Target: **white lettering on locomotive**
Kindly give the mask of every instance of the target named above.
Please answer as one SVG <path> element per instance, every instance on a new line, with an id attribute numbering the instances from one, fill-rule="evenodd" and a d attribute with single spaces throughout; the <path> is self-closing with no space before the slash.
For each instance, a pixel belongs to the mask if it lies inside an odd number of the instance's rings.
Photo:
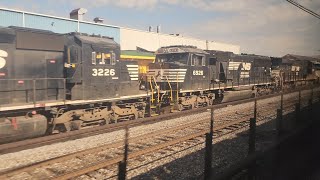
<path id="1" fill-rule="evenodd" d="M 6 60 L 4 58 L 8 57 L 8 53 L 5 51 L 0 49 L 0 69 L 2 69 L 6 64 Z"/>
<path id="2" fill-rule="evenodd" d="M 203 76 L 204 72 L 203 74 L 203 70 L 193 70 L 193 75 L 199 76 L 197 75 L 202 76 Z"/>
<path id="3" fill-rule="evenodd" d="M 300 66 L 292 66 L 291 71 L 300 71 Z"/>
<path id="4" fill-rule="evenodd" d="M 92 69 L 92 76 L 114 76 L 115 74 L 115 70 L 113 69 L 101 69 L 103 68 L 99 69 L 94 69 L 96 68 Z"/>
<path id="5" fill-rule="evenodd" d="M 251 63 L 242 63 L 242 70 L 249 71 L 251 70 Z"/>

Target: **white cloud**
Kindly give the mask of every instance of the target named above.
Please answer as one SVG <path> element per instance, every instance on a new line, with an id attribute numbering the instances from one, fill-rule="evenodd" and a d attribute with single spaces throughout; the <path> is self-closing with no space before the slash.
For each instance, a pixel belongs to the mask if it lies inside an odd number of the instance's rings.
<path id="1" fill-rule="evenodd" d="M 227 3 L 225 7 L 218 5 L 211 6 L 212 9 L 223 12 L 233 12 L 225 16 L 221 16 L 208 20 L 204 20 L 192 25 L 193 29 L 189 32 L 194 32 L 198 37 L 213 40 L 225 42 L 229 42 L 240 45 L 243 52 L 277 56 L 281 56 L 287 53 L 291 53 L 309 55 L 319 54 L 320 44 L 320 20 L 302 11 L 290 4 L 285 2 L 267 1 L 249 0 L 250 3 L 239 5 L 235 11 L 231 11 L 232 5 Z M 309 9 L 317 9 L 313 11 L 319 11 L 320 5 L 320 1 L 308 1 L 304 0 L 299 2 L 307 7 L 312 7 Z"/>

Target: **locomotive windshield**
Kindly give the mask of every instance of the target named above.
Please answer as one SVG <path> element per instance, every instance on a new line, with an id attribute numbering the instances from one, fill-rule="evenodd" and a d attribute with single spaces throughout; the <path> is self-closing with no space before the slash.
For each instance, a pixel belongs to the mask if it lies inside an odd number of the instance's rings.
<path id="1" fill-rule="evenodd" d="M 174 53 L 170 54 L 161 54 L 156 56 L 156 62 L 168 62 L 180 64 L 184 64 L 186 65 L 188 61 L 189 53 Z"/>
<path id="2" fill-rule="evenodd" d="M 320 70 L 320 63 L 318 62 L 316 63 L 314 63 L 314 67 L 316 70 Z"/>

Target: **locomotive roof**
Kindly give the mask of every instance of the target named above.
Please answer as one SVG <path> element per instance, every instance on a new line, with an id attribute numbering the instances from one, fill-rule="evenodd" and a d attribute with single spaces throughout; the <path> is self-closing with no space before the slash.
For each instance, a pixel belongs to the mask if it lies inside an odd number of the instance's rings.
<path id="1" fill-rule="evenodd" d="M 210 54 L 205 51 L 194 46 L 169 46 L 165 47 L 162 47 L 158 49 L 155 53 L 156 54 L 163 54 L 180 53 L 193 53 L 206 54 Z"/>
<path id="2" fill-rule="evenodd" d="M 46 30 L 31 28 L 22 27 L 12 26 L 7 27 L 9 28 L 17 31 L 24 32 L 29 32 L 36 33 L 47 34 L 62 35 L 57 33 L 52 32 L 54 31 Z"/>
<path id="3" fill-rule="evenodd" d="M 85 35 L 75 34 L 75 38 L 76 37 L 84 43 L 92 44 L 96 44 L 109 46 L 111 45 L 115 46 L 119 46 L 119 44 L 117 43 L 111 38 L 104 37 L 92 36 Z"/>
<path id="4" fill-rule="evenodd" d="M 288 61 L 294 61 L 298 60 L 303 61 L 319 61 L 319 59 L 314 57 L 305 56 L 290 54 L 288 54 L 282 57 L 282 58 Z"/>
<path id="5" fill-rule="evenodd" d="M 271 58 L 267 56 L 260 55 L 246 54 L 243 54 L 239 55 L 235 55 L 235 57 L 237 57 L 241 59 L 242 58 L 254 61 L 259 60 L 257 61 L 262 60 L 266 61 L 271 61 Z"/>

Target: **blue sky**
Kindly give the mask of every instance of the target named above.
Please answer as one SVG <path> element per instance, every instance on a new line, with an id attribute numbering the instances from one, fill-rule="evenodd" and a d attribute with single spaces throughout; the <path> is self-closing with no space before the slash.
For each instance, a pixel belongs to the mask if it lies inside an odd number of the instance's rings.
<path id="1" fill-rule="evenodd" d="M 281 56 L 288 53 L 306 55 L 320 55 L 320 20 L 298 9 L 284 0 L 115 0 L 26 0 L 0 0 L 0 6 L 10 8 L 64 17 L 68 17 L 71 10 L 80 7 L 88 9 L 85 20 L 91 21 L 95 17 L 101 17 L 105 19 L 105 23 L 109 24 L 146 30 L 149 25 L 155 27 L 160 24 L 162 32 L 167 33 L 176 33 L 197 38 L 240 45 L 242 52 L 252 53 L 273 56 Z M 320 14 L 320 0 L 295 0 L 302 5 Z"/>

